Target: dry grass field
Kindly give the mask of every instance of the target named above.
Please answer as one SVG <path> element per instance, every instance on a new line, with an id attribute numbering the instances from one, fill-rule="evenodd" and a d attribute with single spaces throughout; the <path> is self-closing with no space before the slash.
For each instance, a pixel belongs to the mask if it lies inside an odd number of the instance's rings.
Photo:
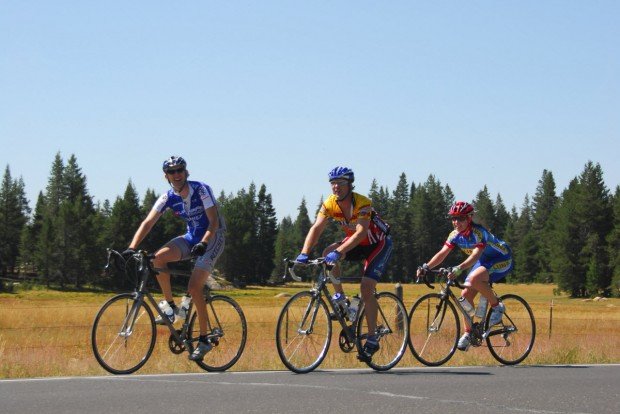
<path id="1" fill-rule="evenodd" d="M 93 356 L 90 344 L 90 330 L 95 314 L 111 293 L 65 293 L 54 291 L 34 290 L 0 295 L 0 378 L 90 375 L 106 375 Z M 497 294 L 513 292 L 523 296 L 533 308 L 537 325 L 537 336 L 533 351 L 523 364 L 536 364 L 620 363 L 620 299 L 588 301 L 553 295 L 553 285 L 496 285 Z M 274 332 L 278 314 L 287 297 L 280 293 L 295 293 L 309 286 L 298 284 L 282 288 L 249 287 L 245 289 L 228 291 L 243 307 L 248 323 L 248 340 L 244 354 L 232 370 L 236 371 L 284 369 L 275 349 Z M 200 368 L 187 360 L 186 354 L 174 355 L 167 348 L 167 328 L 158 328 L 158 338 L 155 353 L 139 373 L 203 372 Z M 457 352 L 448 365 L 498 365 L 484 346 L 465 353 Z M 365 367 L 355 359 L 355 353 L 344 354 L 333 340 L 330 352 L 320 368 Z M 408 310 L 418 296 L 431 291 L 423 285 L 404 285 L 404 300 Z M 399 367 L 420 366 L 408 350 Z M 348 294 L 357 293 L 357 285 L 345 285 Z M 394 284 L 381 284 L 379 290 L 394 290 Z M 550 313 L 553 300 L 553 316 L 550 333 Z"/>

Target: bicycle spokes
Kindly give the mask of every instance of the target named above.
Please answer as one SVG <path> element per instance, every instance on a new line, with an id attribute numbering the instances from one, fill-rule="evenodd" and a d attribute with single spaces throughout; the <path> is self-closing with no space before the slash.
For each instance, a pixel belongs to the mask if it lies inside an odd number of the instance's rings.
<path id="1" fill-rule="evenodd" d="M 442 295 L 437 293 L 432 293 L 423 296 L 414 303 L 409 314 L 410 323 L 409 330 L 409 345 L 414 356 L 422 363 L 429 366 L 440 366 L 449 360 L 455 352 L 460 330 L 460 323 L 454 305 Z"/>
<path id="2" fill-rule="evenodd" d="M 492 355 L 500 362 L 507 365 L 514 365 L 524 360 L 531 351 L 535 338 L 535 321 L 531 309 L 525 300 L 516 295 L 509 294 L 500 297 L 506 309 L 500 324 L 487 328 L 488 332 L 486 336 L 487 344 Z M 488 325 L 489 316 L 486 321 Z"/>

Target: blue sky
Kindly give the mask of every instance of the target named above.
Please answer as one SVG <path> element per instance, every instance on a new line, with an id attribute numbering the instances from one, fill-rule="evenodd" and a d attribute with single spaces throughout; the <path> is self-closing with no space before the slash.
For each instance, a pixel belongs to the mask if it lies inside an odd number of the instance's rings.
<path id="1" fill-rule="evenodd" d="M 295 214 L 303 196 L 312 211 L 328 191 L 327 172 L 338 164 L 355 169 L 357 190 L 366 194 L 373 178 L 393 191 L 401 172 L 412 182 L 423 183 L 430 174 L 451 187 L 458 198 L 470 200 L 486 184 L 493 198 L 500 193 L 507 207 L 520 206 L 526 193 L 533 195 L 544 168 L 553 172 L 559 193 L 590 159 L 601 164 L 607 186 L 613 191 L 620 182 L 620 29 L 620 1 L 419 2 L 319 1 L 170 2 L 148 1 L 25 1 L 0 3 L 0 167 L 10 166 L 13 177 L 23 177 L 32 208 L 38 192 L 45 189 L 54 155 L 59 151 L 65 160 L 75 153 L 95 200 L 116 199 L 131 179 L 142 198 L 147 188 L 163 191 L 168 188 L 160 171 L 162 160 L 175 153 L 187 158 L 192 178 L 208 182 L 216 192 L 235 192 L 253 182 L 267 185 L 279 218 Z"/>

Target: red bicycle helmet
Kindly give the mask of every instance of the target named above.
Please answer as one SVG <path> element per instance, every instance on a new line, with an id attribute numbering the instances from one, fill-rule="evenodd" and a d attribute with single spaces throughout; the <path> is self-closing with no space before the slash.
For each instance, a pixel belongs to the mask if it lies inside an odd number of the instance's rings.
<path id="1" fill-rule="evenodd" d="M 470 215 L 474 213 L 474 208 L 471 204 L 464 201 L 456 201 L 451 207 L 448 214 L 450 216 L 463 216 Z"/>

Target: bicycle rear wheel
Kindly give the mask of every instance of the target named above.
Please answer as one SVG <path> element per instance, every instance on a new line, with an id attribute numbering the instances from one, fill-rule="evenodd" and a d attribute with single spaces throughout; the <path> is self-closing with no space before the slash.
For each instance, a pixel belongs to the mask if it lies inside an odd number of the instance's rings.
<path id="1" fill-rule="evenodd" d="M 225 371 L 234 365 L 242 355 L 247 339 L 247 326 L 244 314 L 240 306 L 231 297 L 216 295 L 209 299 L 206 306 L 209 324 L 209 334 L 211 343 L 214 347 L 199 361 L 195 361 L 200 367 L 208 371 Z M 200 330 L 196 311 L 191 316 L 189 331 L 192 342 L 197 341 L 200 334 Z"/>
<path id="2" fill-rule="evenodd" d="M 329 316 L 329 311 L 325 302 L 322 298 L 309 291 L 297 293 L 286 302 L 278 318 L 276 333 L 276 345 L 281 360 L 288 369 L 296 373 L 307 373 L 318 367 L 325 357 L 330 346 L 332 330 L 331 320 Z"/>
<path id="3" fill-rule="evenodd" d="M 447 362 L 455 353 L 460 331 L 460 322 L 455 308 L 452 302 L 443 299 L 441 294 L 431 293 L 423 296 L 416 301 L 409 312 L 409 346 L 412 353 L 417 360 L 426 366 L 440 366 Z"/>
<path id="4" fill-rule="evenodd" d="M 96 315 L 91 333 L 91 343 L 93 352 L 100 365 L 109 372 L 115 374 L 128 374 L 136 371 L 146 363 L 153 351 L 156 339 L 156 328 L 152 311 L 143 300 L 137 300 L 133 293 L 124 293 L 116 296 L 107 301 Z"/>
<path id="5" fill-rule="evenodd" d="M 501 322 L 489 329 L 488 324 L 490 319 L 491 311 L 489 311 L 485 320 L 485 332 L 488 332 L 486 340 L 489 350 L 495 359 L 501 363 L 507 365 L 514 365 L 520 363 L 528 356 L 532 349 L 535 340 L 536 328 L 535 321 L 532 310 L 527 302 L 519 296 L 512 294 L 508 294 L 500 297 L 505 307 L 505 311 Z"/>
<path id="6" fill-rule="evenodd" d="M 375 295 L 378 303 L 377 325 L 376 332 L 380 347 L 370 360 L 364 361 L 368 366 L 378 371 L 385 371 L 390 369 L 398 363 L 406 351 L 407 346 L 409 326 L 406 309 L 401 300 L 395 294 L 388 292 L 381 292 Z M 366 311 L 364 307 L 361 312 L 356 323 L 357 341 L 358 352 L 361 353 L 367 336 L 368 330 L 365 317 Z"/>

